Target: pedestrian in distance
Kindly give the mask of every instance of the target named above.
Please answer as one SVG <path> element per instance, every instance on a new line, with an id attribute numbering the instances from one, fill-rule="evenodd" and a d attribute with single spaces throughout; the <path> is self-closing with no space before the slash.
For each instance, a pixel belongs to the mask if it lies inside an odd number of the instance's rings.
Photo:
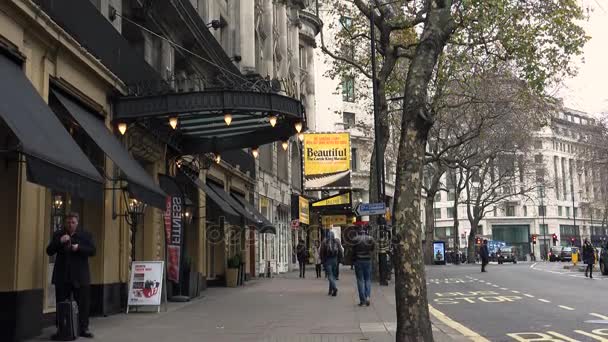
<path id="1" fill-rule="evenodd" d="M 296 248 L 296 253 L 299 266 L 299 270 L 300 272 L 299 277 L 301 278 L 305 278 L 305 274 L 306 262 L 308 258 L 308 252 L 305 244 L 303 240 L 299 240 L 299 242 Z"/>
<path id="2" fill-rule="evenodd" d="M 590 278 L 591 279 L 593 278 L 592 274 L 594 265 L 595 263 L 595 252 L 594 248 L 590 242 L 586 239 L 585 240 L 583 248 L 583 260 L 584 262 L 587 266 L 585 272 L 585 276 Z"/>
<path id="3" fill-rule="evenodd" d="M 339 238 L 335 238 L 338 243 L 340 247 L 341 251 L 340 256 L 337 261 L 337 265 L 335 269 L 335 276 L 336 280 L 339 280 L 340 268 L 340 263 L 341 265 L 344 261 L 344 249 Z"/>
<path id="4" fill-rule="evenodd" d="M 336 284 L 335 273 L 335 269 L 338 263 L 338 259 L 342 259 L 342 249 L 338 240 L 334 236 L 333 231 L 329 231 L 327 238 L 323 242 L 321 246 L 321 253 L 320 251 L 321 258 L 326 270 L 329 284 L 329 291 L 327 295 L 336 296 L 338 291 Z"/>
<path id="5" fill-rule="evenodd" d="M 375 242 L 373 238 L 366 233 L 366 231 L 360 228 L 357 235 L 353 240 L 353 260 L 355 267 L 355 271 L 357 282 L 357 287 L 360 301 L 359 306 L 370 306 L 371 288 L 371 279 L 372 259 L 372 255 L 375 249 Z"/>
<path id="6" fill-rule="evenodd" d="M 54 233 L 51 240 L 46 249 L 46 253 L 50 256 L 56 255 L 52 278 L 52 282 L 55 286 L 55 299 L 57 304 L 69 300 L 73 297 L 77 304 L 79 322 L 75 322 L 78 326 L 79 335 L 90 339 L 94 336 L 89 330 L 90 290 L 90 278 L 89 257 L 95 256 L 96 250 L 94 242 L 90 234 L 78 228 L 79 218 L 78 213 L 70 213 L 66 216 L 64 229 Z M 59 331 L 51 337 L 55 340 L 61 338 Z"/>
<path id="7" fill-rule="evenodd" d="M 320 254 L 320 244 L 318 240 L 314 240 L 313 252 L 313 256 L 315 264 L 316 278 L 321 278 L 321 273 L 322 265 Z"/>
<path id="8" fill-rule="evenodd" d="M 481 272 L 486 272 L 486 267 L 489 262 L 489 257 L 488 242 L 485 238 L 482 245 L 480 248 L 480 257 L 482 265 L 481 268 Z"/>

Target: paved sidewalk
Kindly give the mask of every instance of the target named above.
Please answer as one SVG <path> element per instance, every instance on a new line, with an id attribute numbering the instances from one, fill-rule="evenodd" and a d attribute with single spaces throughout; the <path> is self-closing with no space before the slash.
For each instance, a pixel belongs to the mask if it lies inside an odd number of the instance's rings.
<path id="1" fill-rule="evenodd" d="M 372 303 L 371 307 L 359 307 L 353 271 L 343 266 L 340 273 L 338 297 L 328 297 L 326 279 L 314 279 L 314 269 L 308 270 L 306 279 L 299 279 L 297 273 L 289 273 L 275 278 L 254 280 L 239 288 L 209 288 L 202 298 L 186 303 L 169 303 L 167 311 L 159 313 L 134 313 L 92 318 L 91 329 L 95 336 L 94 341 L 110 341 L 114 342 L 131 341 L 161 342 L 218 341 L 291 341 L 295 342 L 314 341 L 394 341 L 395 321 L 394 286 L 382 287 L 373 284 Z M 433 330 L 436 342 L 469 340 L 433 317 Z M 49 328 L 34 341 L 47 340 L 54 330 Z"/>

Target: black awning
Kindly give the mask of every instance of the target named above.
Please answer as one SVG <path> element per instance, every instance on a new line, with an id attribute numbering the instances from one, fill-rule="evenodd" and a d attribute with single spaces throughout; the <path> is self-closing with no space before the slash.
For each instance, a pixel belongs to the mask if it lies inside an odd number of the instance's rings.
<path id="1" fill-rule="evenodd" d="M 237 194 L 232 194 L 235 199 L 249 212 L 254 216 L 259 218 L 260 222 L 257 226 L 259 233 L 265 233 L 276 234 L 276 227 L 268 220 L 248 202 L 247 202 L 245 198 Z"/>
<path id="2" fill-rule="evenodd" d="M 227 203 L 237 212 L 249 222 L 249 223 L 257 226 L 261 221 L 249 212 L 233 198 L 227 193 L 219 186 L 214 184 L 208 184 L 211 189 Z"/>
<path id="3" fill-rule="evenodd" d="M 210 188 L 210 186 L 204 183 L 201 179 L 188 177 L 188 174 L 183 174 L 190 180 L 200 189 L 223 211 L 227 218 L 229 222 L 235 223 L 240 221 L 241 217 L 238 213 L 234 211 L 230 205 L 218 194 Z"/>
<path id="4" fill-rule="evenodd" d="M 95 168 L 33 86 L 26 77 L 19 65 L 0 54 L 0 116 L 20 141 L 19 151 L 27 156 L 27 176 L 29 181 L 57 190 L 69 192 L 79 197 L 102 200 L 103 191 L 103 179 Z"/>
<path id="5" fill-rule="evenodd" d="M 135 159 L 133 159 L 129 153 L 105 125 L 104 122 L 93 113 L 55 90 L 52 90 L 52 94 L 58 99 L 61 104 L 99 147 L 118 167 L 121 171 L 122 176 L 128 183 L 128 189 L 134 197 L 143 202 L 163 210 L 166 208 L 166 193 L 157 185 L 153 179 Z"/>

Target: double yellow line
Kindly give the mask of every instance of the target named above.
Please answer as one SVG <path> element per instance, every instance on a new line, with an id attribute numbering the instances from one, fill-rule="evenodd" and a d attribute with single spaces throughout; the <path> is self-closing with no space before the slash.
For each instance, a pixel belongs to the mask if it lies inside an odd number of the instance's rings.
<path id="1" fill-rule="evenodd" d="M 430 314 L 434 316 L 438 320 L 449 327 L 455 330 L 472 341 L 479 342 L 491 342 L 482 336 L 463 325 L 453 320 L 443 313 L 433 307 L 430 304 L 429 307 Z"/>

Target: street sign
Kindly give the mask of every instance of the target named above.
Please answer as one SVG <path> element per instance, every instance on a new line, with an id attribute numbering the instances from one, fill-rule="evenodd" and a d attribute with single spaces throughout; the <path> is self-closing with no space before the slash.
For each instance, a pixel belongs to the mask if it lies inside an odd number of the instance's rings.
<path id="1" fill-rule="evenodd" d="M 361 203 L 356 207 L 355 212 L 357 216 L 383 215 L 386 213 L 386 208 L 384 203 Z"/>

